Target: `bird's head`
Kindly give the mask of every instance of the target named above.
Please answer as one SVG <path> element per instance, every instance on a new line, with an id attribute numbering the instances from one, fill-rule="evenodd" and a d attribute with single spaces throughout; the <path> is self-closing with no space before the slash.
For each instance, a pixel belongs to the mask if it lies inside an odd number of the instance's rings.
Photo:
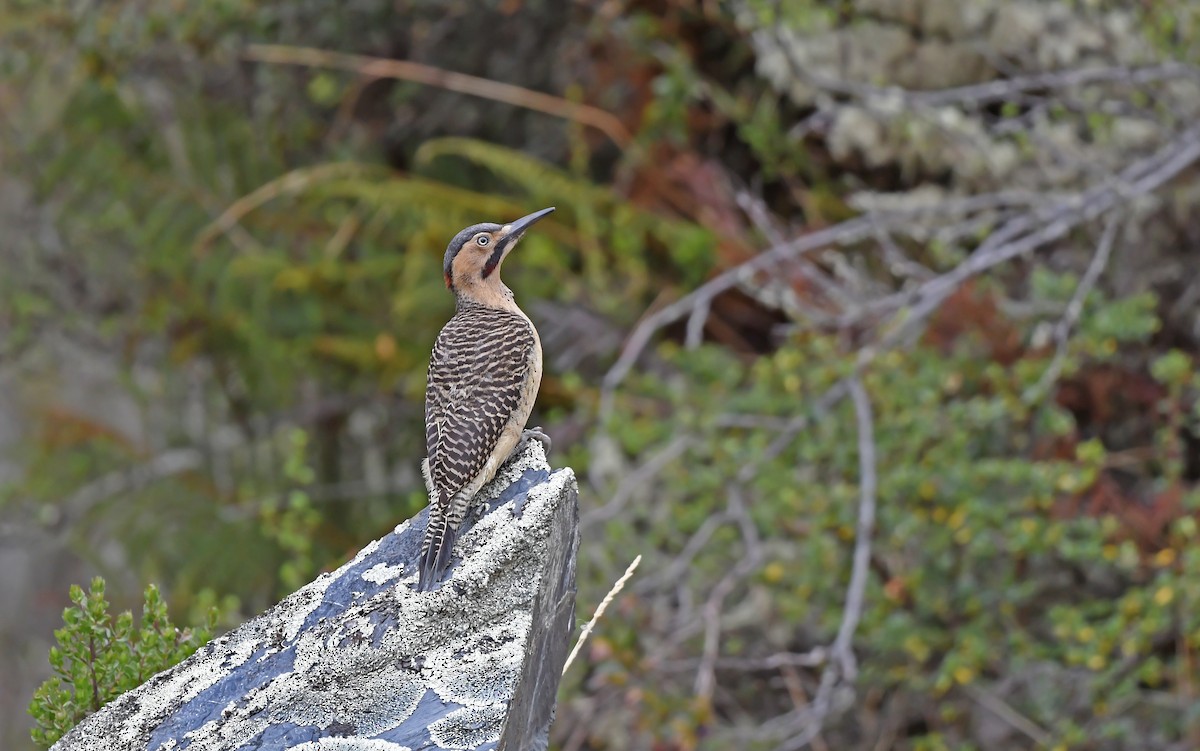
<path id="1" fill-rule="evenodd" d="M 479 296 L 486 295 L 488 290 L 502 291 L 503 287 L 499 275 L 500 267 L 506 257 L 517 244 L 530 226 L 556 209 L 550 207 L 528 215 L 508 224 L 483 223 L 470 226 L 458 232 L 448 245 L 444 259 L 444 274 L 446 286 L 458 295 Z"/>

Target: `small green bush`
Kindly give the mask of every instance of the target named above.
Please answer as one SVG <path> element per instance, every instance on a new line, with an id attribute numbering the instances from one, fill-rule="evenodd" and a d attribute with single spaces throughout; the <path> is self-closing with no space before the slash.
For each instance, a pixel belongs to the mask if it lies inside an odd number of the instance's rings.
<path id="1" fill-rule="evenodd" d="M 49 657 L 54 673 L 35 693 L 28 710 L 37 724 L 30 734 L 39 748 L 48 748 L 88 715 L 100 709 L 104 704 L 140 684 L 153 675 L 183 660 L 212 638 L 218 615 L 216 607 L 209 609 L 205 624 L 199 627 L 179 629 L 169 619 L 166 605 L 155 585 L 147 586 L 140 627 L 135 630 L 132 613 L 125 611 L 114 618 L 108 611 L 104 579 L 95 577 L 87 594 L 78 584 L 71 587 L 70 598 L 74 605 L 63 610 L 64 627 L 55 631 L 57 646 L 51 648 Z"/>

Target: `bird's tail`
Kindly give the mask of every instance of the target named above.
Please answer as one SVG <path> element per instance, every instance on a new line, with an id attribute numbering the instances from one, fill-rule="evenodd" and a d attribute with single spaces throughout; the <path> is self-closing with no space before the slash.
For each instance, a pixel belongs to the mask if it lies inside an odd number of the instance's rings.
<path id="1" fill-rule="evenodd" d="M 417 591 L 421 592 L 428 591 L 439 581 L 447 568 L 458 530 L 450 525 L 446 512 L 435 514 L 431 508 L 420 557 Z M 448 504 L 443 491 L 440 507 L 444 509 Z"/>

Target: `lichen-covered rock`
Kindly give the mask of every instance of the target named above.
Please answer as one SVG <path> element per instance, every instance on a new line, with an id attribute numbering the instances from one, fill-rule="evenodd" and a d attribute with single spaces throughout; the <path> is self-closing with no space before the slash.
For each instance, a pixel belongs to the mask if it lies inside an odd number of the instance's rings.
<path id="1" fill-rule="evenodd" d="M 414 592 L 417 558 L 426 512 L 398 526 L 392 533 L 366 546 L 351 562 L 309 584 L 263 614 L 201 649 L 195 655 L 107 705 L 57 743 L 54 751 L 301 749 L 305 751 L 527 748 L 544 738 L 552 715 L 557 682 L 572 634 L 578 511 L 575 477 L 568 468 L 551 473 L 540 444 L 532 441 L 523 455 L 508 464 L 480 496 L 488 500 L 482 517 L 460 537 L 455 561 L 441 586 L 429 593 Z"/>

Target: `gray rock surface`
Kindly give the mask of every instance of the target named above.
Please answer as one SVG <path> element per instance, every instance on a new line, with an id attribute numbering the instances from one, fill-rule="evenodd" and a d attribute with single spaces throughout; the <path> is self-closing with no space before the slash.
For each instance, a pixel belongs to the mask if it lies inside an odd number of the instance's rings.
<path id="1" fill-rule="evenodd" d="M 454 562 L 443 583 L 431 593 L 415 593 L 416 559 L 427 512 L 423 512 L 363 549 L 352 561 L 312 582 L 267 611 L 93 714 L 53 747 L 55 751 L 271 749 L 399 751 L 403 749 L 527 749 L 545 745 L 561 669 L 574 632 L 575 565 L 578 542 L 577 482 L 569 468 L 551 472 L 540 444 L 533 441 L 480 495 L 488 500 L 482 517 L 459 538 Z"/>

